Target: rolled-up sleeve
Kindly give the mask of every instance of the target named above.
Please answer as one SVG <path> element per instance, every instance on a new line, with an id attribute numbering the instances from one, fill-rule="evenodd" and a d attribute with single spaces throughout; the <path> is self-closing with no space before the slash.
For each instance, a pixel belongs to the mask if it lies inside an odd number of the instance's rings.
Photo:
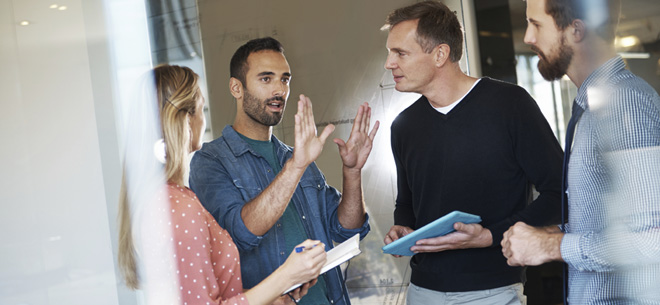
<path id="1" fill-rule="evenodd" d="M 324 214 L 329 216 L 326 220 L 329 225 L 329 230 L 333 241 L 340 243 L 352 237 L 356 234 L 360 233 L 360 239 L 362 239 L 370 232 L 369 219 L 369 215 L 367 214 L 364 222 L 360 227 L 353 229 L 344 228 L 340 223 L 338 215 L 338 208 L 341 197 L 341 193 L 335 188 L 327 184 L 325 178 L 314 163 L 312 170 L 317 171 L 324 185 L 322 188 L 322 198 L 325 202 L 319 206 L 325 206 L 326 210 Z"/>
<path id="2" fill-rule="evenodd" d="M 246 202 L 243 198 L 240 190 L 237 186 L 237 181 L 234 181 L 218 157 L 204 151 L 198 151 L 192 159 L 189 179 L 190 187 L 198 197 L 203 205 L 213 216 L 223 228 L 227 230 L 240 250 L 246 251 L 258 246 L 264 236 L 258 236 L 249 231 L 244 222 L 241 216 L 241 211 Z"/>

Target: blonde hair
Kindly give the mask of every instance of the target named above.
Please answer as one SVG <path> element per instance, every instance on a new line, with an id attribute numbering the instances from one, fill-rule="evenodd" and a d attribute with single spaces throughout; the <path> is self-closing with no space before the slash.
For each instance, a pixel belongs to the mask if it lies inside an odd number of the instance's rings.
<path id="1" fill-rule="evenodd" d="M 149 92 L 147 100 L 152 105 L 157 100 L 157 109 L 161 134 L 165 145 L 165 175 L 166 181 L 183 185 L 183 180 L 187 166 L 187 156 L 191 151 L 192 143 L 189 116 L 195 113 L 197 101 L 201 98 L 201 93 L 198 83 L 198 76 L 190 68 L 172 65 L 158 65 L 147 76 L 145 92 Z M 146 141 L 140 139 L 136 148 L 126 144 L 126 150 L 119 201 L 119 243 L 118 258 L 119 268 L 123 275 L 127 287 L 131 289 L 139 289 L 139 278 L 137 268 L 137 256 L 133 238 L 131 204 L 138 202 L 138 198 L 145 198 L 137 192 L 148 192 L 148 189 L 143 189 L 136 184 L 144 183 L 138 179 L 130 179 L 127 171 L 140 171 L 144 168 L 128 168 L 126 160 L 136 155 L 144 162 L 136 162 L 142 166 L 147 167 L 157 161 L 151 145 L 139 145 Z M 131 122 L 129 132 L 139 132 L 156 128 L 153 121 L 141 118 Z M 148 110 L 155 110 L 153 106 L 147 105 L 141 105 Z M 142 160 L 146 156 L 152 160 Z"/>

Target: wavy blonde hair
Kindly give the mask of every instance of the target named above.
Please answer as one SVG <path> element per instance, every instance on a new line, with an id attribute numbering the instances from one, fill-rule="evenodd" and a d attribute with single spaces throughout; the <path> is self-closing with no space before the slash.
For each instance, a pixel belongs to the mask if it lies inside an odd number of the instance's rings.
<path id="1" fill-rule="evenodd" d="M 146 101 L 152 105 L 137 107 L 149 111 L 155 110 L 152 103 L 157 102 L 157 108 L 160 130 L 165 146 L 165 171 L 164 175 L 167 181 L 183 185 L 183 179 L 188 166 L 186 162 L 192 146 L 191 131 L 189 123 L 190 116 L 195 113 L 197 101 L 201 98 L 201 91 L 198 85 L 198 75 L 189 68 L 172 65 L 159 65 L 148 74 L 144 90 L 149 93 Z M 119 203 L 119 238 L 118 263 L 127 287 L 131 289 L 139 289 L 139 283 L 137 255 L 133 239 L 131 203 L 138 203 L 139 192 L 149 192 L 140 186 L 142 179 L 131 179 L 127 171 L 136 171 L 149 170 L 149 165 L 157 162 L 151 145 L 140 145 L 148 140 L 141 139 L 132 142 L 137 142 L 136 148 L 126 144 L 126 148 Z M 130 122 L 128 130 L 131 134 L 148 131 L 158 128 L 154 122 L 141 117 Z M 135 163 L 146 168 L 128 168 L 127 163 L 128 158 L 137 158 L 141 161 Z M 143 160 L 146 156 L 152 160 Z"/>

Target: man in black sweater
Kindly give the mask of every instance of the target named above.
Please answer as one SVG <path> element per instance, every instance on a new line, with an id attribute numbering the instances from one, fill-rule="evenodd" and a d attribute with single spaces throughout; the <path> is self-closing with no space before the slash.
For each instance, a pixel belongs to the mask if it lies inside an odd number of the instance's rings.
<path id="1" fill-rule="evenodd" d="M 522 283 L 525 279 L 524 268 L 508 266 L 499 246 L 503 233 L 518 220 L 537 225 L 547 225 L 559 222 L 562 151 L 547 122 L 535 102 L 525 90 L 515 85 L 487 78 L 477 79 L 463 74 L 458 63 L 462 55 L 462 30 L 455 14 L 442 3 L 426 1 L 396 10 L 387 17 L 389 35 L 387 41 L 388 56 L 385 67 L 391 70 L 398 91 L 419 93 L 423 96 L 398 116 L 391 126 L 392 148 L 397 169 L 397 195 L 393 226 L 385 238 L 386 245 L 454 210 L 480 215 L 483 221 L 479 224 L 454 223 L 456 231 L 447 235 L 418 241 L 411 249 L 415 254 L 411 260 L 412 275 L 407 297 L 407 304 L 525 304 Z M 532 201 L 532 184 L 540 194 Z"/>

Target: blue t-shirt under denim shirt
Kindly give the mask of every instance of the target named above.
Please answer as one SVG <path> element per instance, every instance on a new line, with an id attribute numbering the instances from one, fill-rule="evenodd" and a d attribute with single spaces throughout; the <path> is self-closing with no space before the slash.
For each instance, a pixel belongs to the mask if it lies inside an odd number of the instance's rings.
<path id="1" fill-rule="evenodd" d="M 308 238 L 303 226 L 302 221 L 294 204 L 289 203 L 286 208 L 281 218 L 281 221 L 286 245 L 287 253 L 291 253 L 296 245 L 300 244 Z M 282 168 L 277 161 L 276 148 L 272 141 L 262 141 L 251 139 L 239 133 L 238 134 L 241 138 L 250 145 L 251 148 L 258 154 L 264 157 L 277 176 Z M 322 275 L 318 280 L 317 284 L 310 288 L 307 293 L 297 304 L 308 304 L 312 305 L 329 304 L 329 301 L 326 295 L 327 290 Z"/>

